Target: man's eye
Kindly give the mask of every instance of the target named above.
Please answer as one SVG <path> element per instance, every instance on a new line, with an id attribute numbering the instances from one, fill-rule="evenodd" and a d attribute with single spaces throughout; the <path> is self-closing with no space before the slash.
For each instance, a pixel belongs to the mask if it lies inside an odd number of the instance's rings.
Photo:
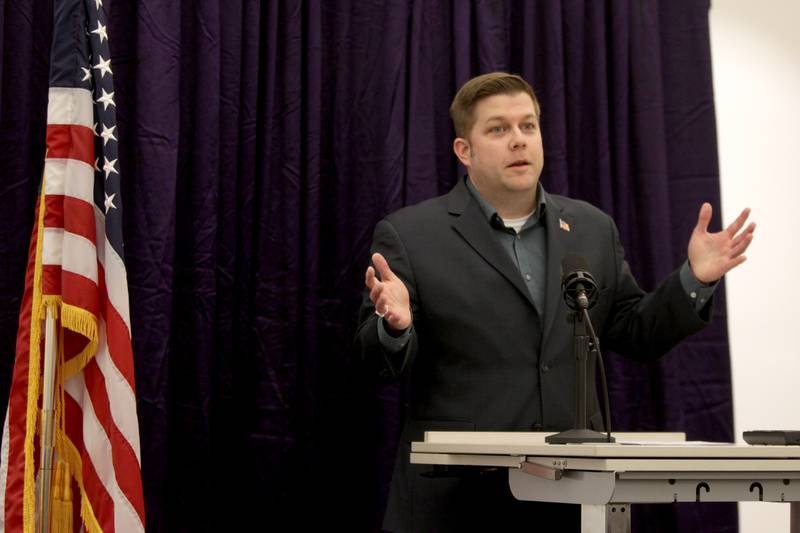
<path id="1" fill-rule="evenodd" d="M 505 127 L 501 126 L 495 126 L 490 129 L 490 133 L 501 133 L 505 131 Z"/>
<path id="2" fill-rule="evenodd" d="M 529 131 L 533 131 L 536 129 L 536 125 L 533 123 L 526 123 L 522 126 L 524 130 Z"/>

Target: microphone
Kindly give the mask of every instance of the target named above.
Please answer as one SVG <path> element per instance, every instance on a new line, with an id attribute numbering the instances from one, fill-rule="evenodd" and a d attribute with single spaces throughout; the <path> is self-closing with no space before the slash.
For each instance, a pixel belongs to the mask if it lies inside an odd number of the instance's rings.
<path id="1" fill-rule="evenodd" d="M 575 311 L 586 310 L 590 309 L 597 303 L 598 295 L 598 289 L 596 281 L 588 271 L 586 261 L 583 257 L 576 255 L 568 254 L 563 257 L 561 263 L 562 284 L 561 284 L 563 296 L 568 307 Z"/>
<path id="2" fill-rule="evenodd" d="M 574 330 L 575 380 L 575 407 L 573 428 L 544 438 L 547 443 L 558 444 L 596 442 L 614 442 L 611 431 L 610 406 L 605 372 L 598 339 L 592 325 L 588 310 L 596 304 L 599 294 L 597 283 L 587 269 L 586 261 L 583 257 L 569 254 L 563 257 L 561 262 L 562 284 L 562 292 L 567 306 L 575 312 Z M 588 394 L 592 389 L 589 384 L 594 381 L 594 376 L 589 374 L 590 367 L 589 363 L 590 353 L 595 353 L 599 363 L 604 397 L 606 436 L 589 428 Z"/>

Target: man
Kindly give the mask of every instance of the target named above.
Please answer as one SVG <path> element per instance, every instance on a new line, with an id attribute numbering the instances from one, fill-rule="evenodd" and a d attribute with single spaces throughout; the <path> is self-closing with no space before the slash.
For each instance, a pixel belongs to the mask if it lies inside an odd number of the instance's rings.
<path id="1" fill-rule="evenodd" d="M 432 430 L 552 431 L 570 428 L 573 418 L 574 365 L 571 327 L 560 292 L 560 261 L 567 253 L 583 256 L 598 283 L 600 299 L 589 315 L 605 347 L 638 360 L 654 359 L 709 322 L 713 286 L 725 273 L 743 262 L 756 225 L 742 229 L 750 211 L 746 210 L 723 232 L 708 233 L 711 205 L 703 204 L 688 247 L 688 260 L 653 292 L 645 295 L 632 277 L 612 219 L 587 203 L 546 193 L 538 181 L 544 164 L 538 100 L 530 86 L 519 76 L 493 72 L 468 81 L 458 92 L 450 109 L 457 135 L 452 148 L 469 174 L 448 194 L 399 210 L 378 223 L 374 233 L 372 264 L 366 271 L 366 294 L 356 341 L 365 359 L 378 363 L 383 375 L 404 376 L 405 417 L 384 527 L 391 531 L 459 531 L 520 525 L 534 531 L 565 530 L 578 526 L 575 509 L 513 500 L 503 472 L 466 471 L 462 476 L 442 477 L 422 476 L 431 468 L 409 463 L 410 443 Z M 598 430 L 603 423 L 593 397 L 591 424 Z"/>

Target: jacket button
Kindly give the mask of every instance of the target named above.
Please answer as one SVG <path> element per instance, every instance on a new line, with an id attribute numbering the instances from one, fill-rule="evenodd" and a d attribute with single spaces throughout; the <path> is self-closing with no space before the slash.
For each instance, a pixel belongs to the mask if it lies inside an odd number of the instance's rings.
<path id="1" fill-rule="evenodd" d="M 550 369 L 550 366 L 546 363 L 542 363 L 541 366 L 542 373 L 543 372 L 547 373 Z"/>
<path id="2" fill-rule="evenodd" d="M 537 432 L 539 432 L 543 430 L 543 426 L 542 424 L 538 422 L 531 425 L 531 430 Z"/>

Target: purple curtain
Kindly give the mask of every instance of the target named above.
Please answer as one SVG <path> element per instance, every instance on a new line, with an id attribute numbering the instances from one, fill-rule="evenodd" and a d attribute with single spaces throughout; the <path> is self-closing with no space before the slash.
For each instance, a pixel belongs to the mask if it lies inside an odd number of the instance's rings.
<path id="1" fill-rule="evenodd" d="M 720 206 L 708 28 L 708 2 L 693 0 L 520 1 L 358 0 L 157 2 L 153 0 L 106 0 L 116 89 L 125 225 L 148 531 L 214 531 L 273 526 L 288 518 L 295 527 L 344 525 L 350 531 L 376 531 L 384 507 L 400 414 L 398 389 L 380 383 L 355 361 L 351 345 L 373 226 L 388 212 L 447 191 L 460 174 L 450 147 L 453 134 L 447 108 L 458 86 L 475 74 L 501 69 L 520 73 L 536 87 L 542 103 L 546 160 L 543 181 L 547 190 L 589 200 L 615 217 L 635 275 L 649 289 L 685 259 L 687 241 L 702 200 Z M 7 397 L 34 200 L 42 168 L 52 5 L 44 1 L 0 1 L 0 383 L 3 398 Z M 607 355 L 615 430 L 685 430 L 690 439 L 732 440 L 733 428 L 724 292 L 718 289 L 714 324 L 655 364 L 644 365 Z M 633 527 L 649 531 L 736 531 L 734 504 L 635 506 Z"/>

